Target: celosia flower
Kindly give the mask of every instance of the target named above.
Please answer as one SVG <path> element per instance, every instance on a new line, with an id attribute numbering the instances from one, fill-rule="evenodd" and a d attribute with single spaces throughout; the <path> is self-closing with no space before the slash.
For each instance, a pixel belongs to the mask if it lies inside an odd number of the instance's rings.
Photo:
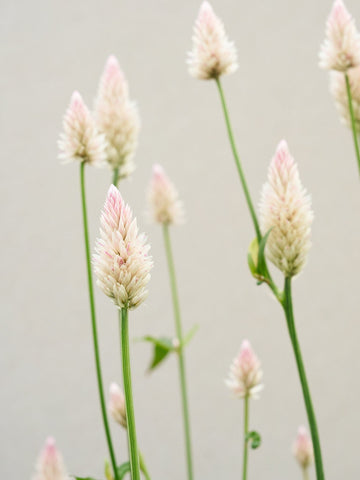
<path id="1" fill-rule="evenodd" d="M 107 156 L 107 160 L 113 170 L 119 168 L 119 178 L 124 178 L 130 175 L 135 168 L 133 160 L 138 141 L 138 137 L 140 126 L 140 122 L 136 105 L 129 98 L 128 86 L 124 75 L 120 69 L 117 59 L 113 56 L 110 56 L 107 61 L 104 72 L 101 78 L 97 97 L 95 103 L 95 116 L 98 128 L 105 135 L 108 145 L 106 152 Z"/>
<path id="2" fill-rule="evenodd" d="M 56 447 L 54 438 L 49 437 L 46 441 L 46 443 L 38 459 L 36 467 L 36 472 L 34 476 L 33 475 L 33 480 L 70 480 L 66 472 L 62 457 L 60 453 Z"/>
<path id="3" fill-rule="evenodd" d="M 320 58 L 320 67 L 325 69 L 334 70 L 345 72 L 349 69 L 360 64 L 360 36 L 356 29 L 354 21 L 352 17 L 341 0 L 336 0 L 327 21 L 326 28 L 326 37 L 324 42 L 321 47 L 319 56 Z"/>
<path id="4" fill-rule="evenodd" d="M 307 432 L 306 427 L 300 426 L 298 430 L 297 436 L 294 442 L 292 450 L 294 455 L 300 466 L 304 469 L 308 468 L 313 462 L 314 457 L 313 450 L 312 442 L 310 437 Z"/>
<path id="5" fill-rule="evenodd" d="M 236 50 L 233 42 L 228 40 L 223 23 L 215 14 L 210 4 L 206 0 L 201 5 L 194 29 L 193 42 L 193 46 L 192 50 L 189 54 L 188 62 L 190 75 L 199 79 L 215 79 L 222 75 L 232 73 L 238 68 Z"/>
<path id="6" fill-rule="evenodd" d="M 106 156 L 105 157 L 106 142 L 105 137 L 97 131 L 93 117 L 87 107 L 84 103 L 80 94 L 75 91 L 72 96 L 70 104 L 64 117 L 63 124 L 64 131 L 60 136 L 58 144 L 60 151 L 59 158 L 66 162 L 74 161 L 87 162 L 95 166 L 103 166 Z"/>
<path id="7" fill-rule="evenodd" d="M 110 398 L 108 407 L 110 413 L 115 421 L 125 428 L 127 428 L 127 426 L 125 400 L 123 393 L 119 386 L 114 381 L 110 386 Z"/>
<path id="8" fill-rule="evenodd" d="M 250 397 L 257 398 L 259 392 L 263 389 L 263 385 L 260 383 L 263 375 L 260 362 L 253 350 L 248 340 L 244 340 L 241 345 L 240 352 L 231 365 L 229 375 L 225 382 L 229 389 L 239 398 Z"/>
<path id="9" fill-rule="evenodd" d="M 150 278 L 150 271 L 153 265 L 152 258 L 148 254 L 150 247 L 146 242 L 146 235 L 138 233 L 137 221 L 133 217 L 131 209 L 124 201 L 118 189 L 112 185 L 109 189 L 101 218 L 100 238 L 96 242 L 96 253 L 93 258 L 96 274 L 98 278 L 97 283 L 104 293 L 110 297 L 119 308 L 127 308 L 132 309 L 140 305 L 145 299 L 148 293 L 146 287 Z"/>
<path id="10" fill-rule="evenodd" d="M 149 203 L 151 208 L 154 221 L 165 224 L 177 224 L 182 222 L 184 214 L 182 202 L 179 200 L 179 196 L 177 191 L 173 184 L 167 176 L 160 165 L 153 165 L 153 171 L 148 194 Z"/>
<path id="11" fill-rule="evenodd" d="M 342 122 L 351 128 L 351 117 L 349 107 L 346 83 L 343 73 L 337 72 L 330 72 L 330 90 L 333 97 Z M 360 133 L 360 66 L 348 70 L 348 74 L 352 99 L 352 104 L 355 121 L 355 126 L 358 133 Z"/>
<path id="12" fill-rule="evenodd" d="M 289 152 L 287 144 L 283 139 L 278 146 L 275 155 L 270 164 L 268 175 L 268 181 L 263 187 L 260 205 L 260 219 L 263 235 L 272 229 L 267 242 L 266 249 L 268 258 L 283 272 L 286 277 L 291 277 L 297 274 L 304 267 L 311 244 L 310 240 L 311 226 L 313 219 L 313 215 L 310 198 L 303 187 L 300 180 L 297 166 Z"/>

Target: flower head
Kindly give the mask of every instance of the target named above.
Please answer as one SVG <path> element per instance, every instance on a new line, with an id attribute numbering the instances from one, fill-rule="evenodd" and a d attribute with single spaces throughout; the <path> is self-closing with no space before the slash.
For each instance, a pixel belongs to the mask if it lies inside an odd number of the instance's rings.
<path id="1" fill-rule="evenodd" d="M 345 78 L 343 73 L 338 72 L 330 72 L 330 91 L 333 97 L 342 122 L 351 128 L 351 117 L 349 109 L 348 98 Z M 358 66 L 349 70 L 348 73 L 352 99 L 352 104 L 355 121 L 355 126 L 358 133 L 360 133 L 360 66 Z"/>
<path id="2" fill-rule="evenodd" d="M 135 167 L 133 162 L 133 158 L 137 147 L 140 122 L 136 104 L 129 99 L 129 89 L 124 75 L 120 68 L 117 60 L 114 56 L 110 56 L 107 61 L 103 74 L 101 78 L 95 105 L 95 116 L 98 128 L 101 132 L 105 134 L 108 144 L 106 152 L 108 162 L 113 170 L 119 168 L 119 177 L 124 178 L 130 175 L 133 171 Z"/>
<path id="3" fill-rule="evenodd" d="M 114 381 L 110 386 L 110 399 L 108 407 L 110 413 L 115 421 L 125 428 L 127 428 L 126 410 L 125 403 L 125 399 L 122 391 L 118 385 Z"/>
<path id="4" fill-rule="evenodd" d="M 321 47 L 319 56 L 320 58 L 320 67 L 325 69 L 345 72 L 349 69 L 360 64 L 360 36 L 356 29 L 353 18 L 347 10 L 342 0 L 335 0 L 333 7 L 327 21 L 326 28 L 326 37 Z"/>
<path id="5" fill-rule="evenodd" d="M 150 184 L 148 196 L 150 206 L 152 211 L 152 215 L 155 222 L 166 224 L 177 224 L 182 222 L 184 215 L 182 202 L 179 199 L 178 193 L 175 187 L 166 174 L 161 166 L 157 164 L 153 166 L 153 172 Z"/>
<path id="6" fill-rule="evenodd" d="M 299 273 L 306 263 L 307 255 L 311 245 L 310 239 L 311 227 L 313 216 L 310 199 L 302 185 L 300 180 L 297 166 L 289 151 L 286 141 L 281 141 L 270 164 L 267 183 L 263 187 L 260 205 L 260 218 L 263 235 L 272 229 L 267 242 L 266 249 L 267 255 L 272 262 L 283 272 L 286 277 L 291 277 Z"/>
<path id="7" fill-rule="evenodd" d="M 263 389 L 263 385 L 260 383 L 263 375 L 260 362 L 253 350 L 248 340 L 244 340 L 242 343 L 239 354 L 233 361 L 230 367 L 229 375 L 225 382 L 231 391 L 232 390 L 236 397 L 240 398 L 249 397 L 257 398 L 259 392 Z"/>
<path id="8" fill-rule="evenodd" d="M 55 438 L 49 437 L 46 441 L 45 445 L 39 456 L 36 467 L 36 472 L 34 476 L 33 475 L 33 480 L 70 480 L 66 472 L 60 452 L 57 449 L 55 443 Z"/>
<path id="9" fill-rule="evenodd" d="M 138 233 L 137 221 L 133 217 L 130 207 L 125 203 L 118 189 L 112 185 L 109 189 L 101 218 L 100 238 L 96 241 L 96 253 L 93 257 L 95 272 L 98 278 L 97 283 L 104 293 L 110 297 L 119 308 L 134 308 L 140 305 L 145 299 L 148 293 L 146 288 L 150 278 L 150 271 L 153 265 L 152 258 L 148 254 L 150 247 L 146 242 L 146 235 Z"/>
<path id="10" fill-rule="evenodd" d="M 300 426 L 298 430 L 297 436 L 293 444 L 292 450 L 294 455 L 300 466 L 304 469 L 308 468 L 312 463 L 314 458 L 312 442 L 310 437 L 307 432 L 306 427 Z"/>
<path id="11" fill-rule="evenodd" d="M 223 23 L 215 14 L 210 4 L 206 0 L 201 5 L 194 29 L 193 42 L 193 46 L 192 50 L 189 54 L 188 62 L 190 75 L 196 78 L 205 80 L 210 79 L 216 79 L 221 75 L 233 73 L 237 68 L 237 58 L 235 46 L 227 37 Z"/>
<path id="12" fill-rule="evenodd" d="M 102 166 L 105 161 L 105 157 L 106 141 L 104 136 L 97 131 L 93 117 L 88 109 L 79 93 L 75 91 L 71 98 L 70 104 L 65 114 L 63 121 L 64 132 L 60 136 L 58 144 L 60 152 L 59 158 L 66 162 L 74 161 L 87 162 L 95 166 Z"/>

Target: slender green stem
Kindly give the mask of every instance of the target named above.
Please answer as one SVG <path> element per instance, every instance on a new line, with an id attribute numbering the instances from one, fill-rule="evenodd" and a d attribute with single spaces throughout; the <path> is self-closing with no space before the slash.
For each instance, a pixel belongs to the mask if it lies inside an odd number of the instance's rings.
<path id="1" fill-rule="evenodd" d="M 140 476 L 139 455 L 137 443 L 135 420 L 132 390 L 131 373 L 130 360 L 129 343 L 128 320 L 128 309 L 123 307 L 119 313 L 119 321 L 121 333 L 122 366 L 123 372 L 123 377 L 126 411 L 127 423 L 128 441 L 130 457 L 131 475 L 132 480 L 140 480 Z"/>
<path id="2" fill-rule="evenodd" d="M 285 285 L 284 292 L 285 296 L 283 305 L 287 321 L 289 333 L 293 348 L 297 366 L 302 388 L 312 440 L 314 451 L 315 464 L 317 480 L 325 480 L 322 458 L 319 435 L 317 425 L 315 414 L 312 402 L 304 365 L 301 353 L 299 342 L 297 336 L 294 318 L 292 301 L 291 278 L 287 277 L 285 280 Z"/>
<path id="3" fill-rule="evenodd" d="M 247 476 L 248 454 L 248 441 L 247 436 L 249 432 L 249 397 L 247 394 L 244 398 L 244 437 L 243 458 L 243 480 L 246 480 Z"/>
<path id="4" fill-rule="evenodd" d="M 119 168 L 115 168 L 113 171 L 113 182 L 112 180 L 113 185 L 117 187 L 117 186 L 119 179 Z"/>
<path id="5" fill-rule="evenodd" d="M 193 480 L 193 473 L 192 450 L 191 446 L 190 423 L 188 402 L 187 395 L 186 379 L 184 353 L 182 344 L 183 339 L 180 310 L 176 278 L 174 263 L 168 225 L 164 223 L 163 228 L 163 234 L 169 272 L 175 321 L 176 332 L 180 345 L 178 352 L 179 369 L 182 401 L 185 436 L 185 442 L 187 463 L 188 479 Z"/>
<path id="6" fill-rule="evenodd" d="M 151 480 L 151 478 L 146 466 L 144 459 L 144 458 L 141 452 L 139 450 L 139 455 L 140 469 L 144 475 L 144 476 L 146 480 Z"/>
<path id="7" fill-rule="evenodd" d="M 219 78 L 217 78 L 216 82 L 219 92 L 223 109 L 225 119 L 229 138 L 233 154 L 242 185 L 248 206 L 254 226 L 259 244 L 261 239 L 261 233 L 258 221 L 248 188 L 246 180 L 245 175 L 242 168 L 240 159 L 235 142 L 231 124 L 224 94 L 221 83 Z"/>
<path id="8" fill-rule="evenodd" d="M 347 73 L 345 73 L 345 77 L 346 85 L 348 100 L 349 109 L 350 113 L 352 130 L 355 149 L 358 164 L 359 172 L 360 174 L 360 152 L 358 140 L 358 134 L 356 129 L 356 125 L 354 112 L 353 107 L 351 89 L 350 84 L 349 77 Z"/>
<path id="9" fill-rule="evenodd" d="M 303 475 L 303 480 L 310 480 L 308 469 L 307 467 L 306 467 L 302 469 Z"/>
<path id="10" fill-rule="evenodd" d="M 101 368 L 98 340 L 96 317 L 94 295 L 92 276 L 91 267 L 90 248 L 86 202 L 85 185 L 85 162 L 82 162 L 80 168 L 80 176 L 81 190 L 82 206 L 83 220 L 84 234 L 86 257 L 88 284 L 92 329 L 95 358 L 96 370 L 98 387 L 103 421 L 107 442 L 115 479 L 118 480 L 117 467 L 115 455 L 113 447 L 106 410 Z"/>

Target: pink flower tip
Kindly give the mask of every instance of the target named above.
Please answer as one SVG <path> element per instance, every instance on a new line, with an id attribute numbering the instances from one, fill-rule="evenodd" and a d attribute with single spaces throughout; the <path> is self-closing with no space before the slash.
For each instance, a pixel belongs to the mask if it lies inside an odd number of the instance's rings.
<path id="1" fill-rule="evenodd" d="M 307 430 L 304 426 L 300 426 L 295 440 L 293 446 L 293 453 L 301 468 L 305 469 L 309 467 L 313 461 L 313 449 L 312 442 Z"/>

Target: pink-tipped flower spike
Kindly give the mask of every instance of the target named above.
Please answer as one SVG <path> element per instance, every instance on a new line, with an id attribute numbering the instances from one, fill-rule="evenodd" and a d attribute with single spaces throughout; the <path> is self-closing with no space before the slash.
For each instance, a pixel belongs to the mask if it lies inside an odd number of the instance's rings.
<path id="1" fill-rule="evenodd" d="M 249 397 L 258 398 L 258 394 L 263 388 L 261 381 L 263 374 L 260 362 L 253 350 L 248 340 L 244 340 L 242 343 L 239 354 L 234 359 L 230 367 L 230 371 L 228 377 L 225 382 L 229 389 L 233 392 L 236 397 L 241 398 Z"/>
<path id="2" fill-rule="evenodd" d="M 301 425 L 298 430 L 297 436 L 293 444 L 293 449 L 292 447 L 293 454 L 302 469 L 306 469 L 313 463 L 314 459 L 313 447 L 311 439 L 305 427 Z"/>
<path id="3" fill-rule="evenodd" d="M 319 56 L 321 60 L 319 64 L 321 68 L 331 70 L 337 70 L 342 72 L 346 72 L 350 68 L 354 67 L 360 64 L 360 36 L 356 29 L 354 20 L 346 8 L 342 0 L 336 0 L 327 21 L 326 28 L 326 37 L 324 42 L 321 47 Z"/>
<path id="4" fill-rule="evenodd" d="M 208 2 L 204 1 L 201 6 L 194 28 L 193 43 L 192 51 L 189 53 L 188 64 L 190 75 L 198 79 L 206 80 L 211 79 L 215 79 L 222 75 L 233 73 L 238 67 L 236 50 L 233 42 L 229 41 L 222 21 L 216 15 Z"/>
<path id="5" fill-rule="evenodd" d="M 160 165 L 157 164 L 153 166 L 152 177 L 150 183 L 148 195 L 149 204 L 151 208 L 151 211 L 154 221 L 163 224 L 178 224 L 182 222 L 184 218 L 183 204 L 179 199 L 178 193 L 175 187 L 168 177 L 163 169 Z"/>
<path id="6" fill-rule="evenodd" d="M 104 135 L 100 134 L 96 128 L 94 120 L 91 114 L 79 93 L 75 91 L 71 98 L 70 104 L 65 114 L 63 121 L 63 127 L 64 131 L 60 136 L 58 144 L 60 152 L 58 157 L 65 162 L 79 161 L 88 163 L 95 166 L 103 166 L 106 158 L 105 151 L 107 145 Z"/>
<path id="7" fill-rule="evenodd" d="M 146 243 L 146 235 L 138 233 L 137 221 L 133 217 L 131 209 L 124 201 L 119 191 L 115 186 L 111 185 L 109 189 L 101 217 L 100 237 L 96 242 L 96 253 L 93 257 L 95 272 L 98 278 L 97 283 L 104 293 L 111 298 L 118 307 L 132 309 L 140 305 L 145 299 L 148 293 L 146 288 L 150 278 L 150 271 L 153 265 L 152 259 L 149 255 L 150 245 Z"/>
<path id="8" fill-rule="evenodd" d="M 108 163 L 112 169 L 119 169 L 119 178 L 126 178 L 134 171 L 135 167 L 133 159 L 137 147 L 140 122 L 136 104 L 129 99 L 129 92 L 127 83 L 124 75 L 120 68 L 117 60 L 114 56 L 110 56 L 107 61 L 103 74 L 100 81 L 97 97 L 95 101 L 95 116 L 98 128 L 105 135 L 108 145 L 106 152 Z"/>
<path id="9" fill-rule="evenodd" d="M 287 144 L 283 139 L 279 144 L 270 165 L 268 173 L 268 180 L 262 190 L 260 206 L 260 216 L 261 228 L 264 235 L 272 229 L 267 242 L 266 251 L 268 258 L 284 273 L 285 277 L 291 277 L 299 273 L 305 265 L 308 252 L 311 246 L 310 238 L 313 215 L 310 198 L 301 184 L 297 166 L 289 151 Z"/>
<path id="10" fill-rule="evenodd" d="M 108 406 L 110 413 L 114 420 L 122 426 L 122 427 L 127 428 L 126 410 L 124 394 L 118 385 L 114 381 L 110 386 L 110 398 Z"/>
<path id="11" fill-rule="evenodd" d="M 336 107 L 340 116 L 341 121 L 350 128 L 352 128 L 351 115 L 350 115 L 347 91 L 345 78 L 343 74 L 339 72 L 330 72 L 330 91 L 335 101 Z M 352 99 L 352 106 L 354 115 L 356 132 L 360 133 L 360 66 L 348 70 L 348 74 Z"/>
<path id="12" fill-rule="evenodd" d="M 36 467 L 36 472 L 32 480 L 69 480 L 69 477 L 66 472 L 61 453 L 57 450 L 54 438 L 50 437 L 46 440 L 45 445 L 39 456 Z"/>

